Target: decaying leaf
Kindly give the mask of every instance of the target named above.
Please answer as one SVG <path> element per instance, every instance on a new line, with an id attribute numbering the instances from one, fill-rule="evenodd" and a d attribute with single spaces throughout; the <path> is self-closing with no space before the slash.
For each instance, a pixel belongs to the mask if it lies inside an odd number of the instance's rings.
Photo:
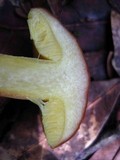
<path id="1" fill-rule="evenodd" d="M 26 27 L 27 25 L 27 23 L 25 19 L 21 19 L 16 16 L 15 17 L 14 7 L 9 0 L 5 0 L 2 6 L 0 6 L 0 15 L 3 15 L 1 16 L 0 17 L 0 27 L 8 29 L 12 29 L 21 30 L 28 28 Z"/>
<path id="2" fill-rule="evenodd" d="M 61 0 L 47 0 L 52 12 L 53 12 L 54 15 L 59 16 L 57 15 L 61 14 L 62 6 L 62 1 L 64 0 L 59 1 Z"/>
<path id="3" fill-rule="evenodd" d="M 104 154 L 104 149 L 105 147 L 107 152 L 110 151 L 110 148 L 107 149 L 106 146 L 110 146 L 116 142 L 114 141 L 118 141 L 118 147 L 117 147 L 119 150 L 120 140 L 119 142 L 120 138 L 120 135 L 119 137 L 120 133 L 119 122 L 118 115 L 120 111 L 120 107 L 119 109 L 120 103 L 120 91 L 119 93 L 114 100 L 114 105 L 113 103 L 112 110 L 111 109 L 110 113 L 106 118 L 105 122 L 102 127 L 101 130 L 98 135 L 96 139 L 89 147 L 84 150 L 80 154 L 77 158 L 76 160 L 84 160 L 91 156 L 92 154 L 98 150 L 98 154 L 97 153 L 98 157 L 99 158 L 104 159 L 105 157 L 104 155 L 103 157 L 103 154 L 99 154 L 100 151 L 99 150 L 103 150 L 102 151 Z M 113 151 L 113 157 L 117 156 L 116 155 L 116 152 Z M 108 155 L 110 154 L 107 154 L 106 157 L 106 159 L 108 159 L 107 157 L 108 157 L 112 158 Z"/>
<path id="4" fill-rule="evenodd" d="M 112 62 L 113 66 L 120 77 L 120 14 L 116 13 L 118 12 L 113 11 L 111 15 L 111 19 L 112 31 L 114 46 L 114 57 Z"/>
<path id="5" fill-rule="evenodd" d="M 44 8 L 49 8 L 47 2 L 46 4 L 46 0 L 29 0 L 23 1 L 25 0 L 19 0 L 19 6 L 17 7 L 15 7 L 15 13 L 20 17 L 24 19 L 27 19 L 27 16 L 31 8 L 41 8 L 39 7 Z"/>
<path id="6" fill-rule="evenodd" d="M 113 9 L 119 13 L 120 13 L 120 1 L 118 0 L 113 1 L 115 0 L 108 0 L 108 1 L 112 8 Z"/>
<path id="7" fill-rule="evenodd" d="M 107 79 L 108 75 L 106 66 L 107 58 L 107 52 L 104 50 L 99 50 L 101 51 L 92 52 L 88 52 L 84 53 L 85 57 L 89 70 L 90 76 L 91 74 L 91 79 L 95 81 L 96 80 L 102 80 Z M 93 60 L 94 58 L 94 62 L 93 64 Z"/>
<path id="8" fill-rule="evenodd" d="M 116 139 L 112 142 L 112 143 L 107 145 L 93 155 L 90 159 L 91 160 L 119 160 L 120 158 L 120 147 L 119 149 L 120 145 L 120 139 L 118 138 Z"/>
<path id="9" fill-rule="evenodd" d="M 26 101 L 22 101 L 14 100 L 7 104 L 3 111 L 0 115 L 0 121 L 2 124 L 0 127 L 0 146 L 4 148 L 9 154 L 9 155 L 13 156 L 17 158 L 21 156 L 23 153 L 32 148 L 34 148 L 34 146 L 38 144 L 39 138 L 40 127 L 38 126 L 41 126 L 40 122 L 39 109 L 35 106 L 31 105 L 33 104 Z"/>

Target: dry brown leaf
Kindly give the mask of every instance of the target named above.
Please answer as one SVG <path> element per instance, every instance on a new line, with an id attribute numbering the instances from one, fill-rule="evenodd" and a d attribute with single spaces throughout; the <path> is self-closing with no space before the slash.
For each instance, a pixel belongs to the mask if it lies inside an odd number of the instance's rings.
<path id="1" fill-rule="evenodd" d="M 115 158 L 117 155 L 116 154 L 117 152 L 120 148 L 119 149 L 120 145 L 120 136 L 118 139 L 118 137 L 110 143 L 103 147 L 94 154 L 90 159 L 91 160 L 115 160 Z M 120 157 L 119 158 L 120 160 Z"/>
<path id="2" fill-rule="evenodd" d="M 113 9 L 119 13 L 120 13 L 120 1 L 118 0 L 113 1 L 115 0 L 108 0 L 108 1 L 112 8 Z"/>
<path id="3" fill-rule="evenodd" d="M 21 156 L 24 152 L 32 148 L 34 148 L 34 146 L 38 145 L 39 139 L 40 126 L 41 126 L 40 120 L 40 116 L 39 109 L 37 106 L 33 106 L 33 104 L 26 101 L 12 100 L 14 101 L 12 101 L 6 105 L 3 111 L 0 116 L 0 121 L 2 125 L 1 127 L 0 125 L 0 146 L 4 148 L 9 154 L 9 155 L 13 156 L 17 158 Z"/>
<path id="4" fill-rule="evenodd" d="M 114 68 L 120 77 L 120 14 L 116 13 L 118 12 L 113 11 L 111 15 L 111 19 L 112 31 L 114 46 L 114 55 L 112 63 Z"/>
<path id="5" fill-rule="evenodd" d="M 105 150 L 103 149 L 106 148 L 106 152 L 108 153 L 110 149 L 109 147 L 107 148 L 106 146 L 110 146 L 112 147 L 115 142 L 115 141 L 120 139 L 120 134 L 119 121 L 120 115 L 119 117 L 120 109 L 120 92 L 116 97 L 114 101 L 114 103 L 112 107 L 112 109 L 109 114 L 106 118 L 105 123 L 104 123 L 102 128 L 101 129 L 101 130 L 96 139 L 91 145 L 80 153 L 76 160 L 82 160 L 89 159 L 87 158 L 91 156 L 91 155 L 97 151 L 98 153 L 98 158 L 101 157 L 101 160 L 103 160 L 105 158 L 104 154 L 103 156 Z M 117 156 L 116 155 L 116 152 L 118 151 L 113 151 L 113 157 Z M 102 149 L 103 154 L 99 154 L 99 150 L 101 152 Z M 106 157 L 110 157 L 109 156 L 109 154 L 107 154 Z M 120 143 L 118 143 L 118 148 L 119 150 L 119 145 Z M 94 158 L 94 155 L 93 156 Z M 96 159 L 96 156 L 95 157 Z"/>

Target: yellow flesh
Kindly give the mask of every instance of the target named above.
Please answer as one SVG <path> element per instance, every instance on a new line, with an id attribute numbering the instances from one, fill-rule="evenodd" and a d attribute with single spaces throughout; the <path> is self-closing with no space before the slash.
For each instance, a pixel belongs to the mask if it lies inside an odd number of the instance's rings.
<path id="1" fill-rule="evenodd" d="M 52 99 L 45 105 L 46 109 L 42 108 L 43 118 L 43 122 L 45 130 L 45 133 L 48 139 L 49 139 L 49 142 L 53 147 L 59 144 L 57 143 L 60 142 L 64 131 L 65 121 L 65 109 L 64 111 L 65 106 L 64 106 L 63 102 L 58 99 L 55 99 L 55 97 L 52 101 Z"/>
<path id="2" fill-rule="evenodd" d="M 61 48 L 54 35 L 54 34 L 51 29 L 49 25 L 49 24 L 43 14 L 43 18 L 39 13 L 39 17 L 35 12 L 33 14 L 29 13 L 28 18 L 29 18 L 28 23 L 30 31 L 31 37 L 31 38 L 34 42 L 34 46 L 35 45 L 37 50 L 40 55 L 39 56 L 41 55 L 47 59 L 54 60 L 58 60 L 62 57 L 61 51 L 62 53 Z M 35 23 L 33 23 L 33 18 L 32 20 L 33 16 L 35 20 Z M 40 31 L 38 32 L 35 31 Z"/>
<path id="3" fill-rule="evenodd" d="M 70 34 L 63 28 L 59 22 L 45 11 L 41 9 L 32 9 L 29 14 L 28 24 L 29 26 L 31 37 L 33 40 L 36 48 L 39 53 L 48 60 L 42 60 L 35 58 L 16 57 L 4 55 L 0 54 L 0 95 L 3 96 L 15 98 L 28 99 L 37 104 L 41 108 L 43 120 L 43 124 L 45 132 L 48 142 L 51 147 L 55 147 L 69 138 L 75 131 L 82 118 L 82 117 L 86 103 L 86 95 L 88 88 L 88 76 L 86 68 L 86 65 L 81 52 L 76 42 Z"/>
<path id="4" fill-rule="evenodd" d="M 46 136 L 50 145 L 53 147 L 57 146 L 59 144 L 57 143 L 61 141 L 61 138 L 63 135 L 65 123 L 65 107 L 62 101 L 59 99 L 55 97 L 53 98 L 52 98 L 47 102 L 45 103 L 40 101 L 42 100 L 39 99 L 31 100 L 35 103 L 40 106 L 42 114 L 43 119 L 42 119 L 45 131 Z"/>

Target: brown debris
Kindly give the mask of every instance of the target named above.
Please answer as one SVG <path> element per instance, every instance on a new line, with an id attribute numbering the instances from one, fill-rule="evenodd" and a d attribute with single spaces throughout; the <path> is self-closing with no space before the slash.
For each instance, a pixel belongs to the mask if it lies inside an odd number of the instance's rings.
<path id="1" fill-rule="evenodd" d="M 118 138 L 117 136 L 117 138 L 110 143 L 109 143 L 96 152 L 90 159 L 91 160 L 115 160 L 116 158 L 115 157 L 119 155 L 116 155 L 118 151 L 119 149 L 120 151 L 120 137 Z"/>
<path id="2" fill-rule="evenodd" d="M 111 17 L 112 32 L 114 45 L 114 56 L 112 62 L 114 68 L 120 77 L 120 14 L 119 14 L 116 12 L 112 12 Z"/>

